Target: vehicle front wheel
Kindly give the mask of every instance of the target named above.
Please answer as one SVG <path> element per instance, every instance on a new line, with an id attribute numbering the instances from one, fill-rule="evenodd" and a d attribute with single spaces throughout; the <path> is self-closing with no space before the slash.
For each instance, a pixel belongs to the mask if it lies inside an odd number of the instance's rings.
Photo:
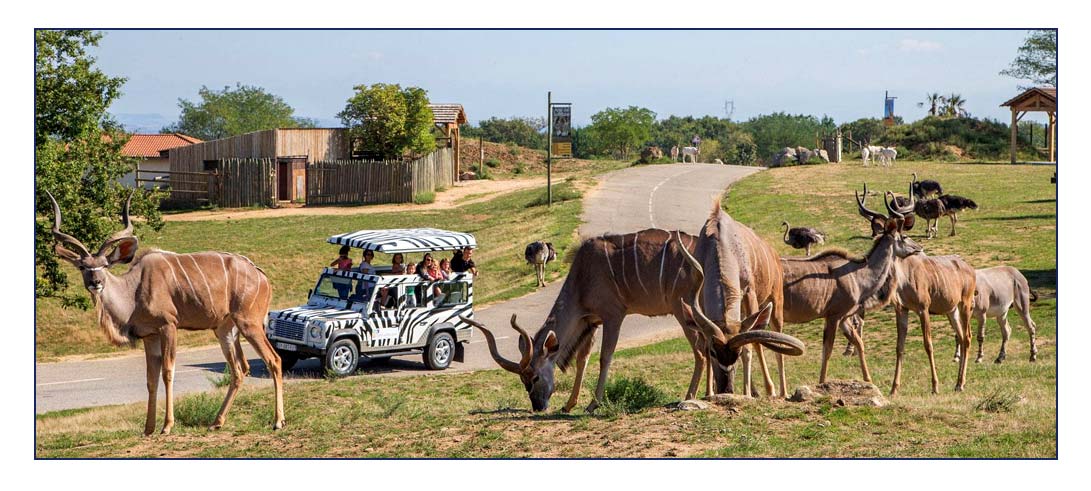
<path id="1" fill-rule="evenodd" d="M 448 333 L 442 332 L 434 335 L 428 344 L 423 356 L 424 363 L 429 369 L 436 370 L 441 370 L 447 368 L 450 364 L 454 356 L 455 350 L 454 338 Z"/>
<path id="2" fill-rule="evenodd" d="M 286 372 L 292 369 L 300 359 L 299 355 L 296 353 L 277 349 L 276 352 L 281 360 L 281 368 L 282 372 Z"/>
<path id="3" fill-rule="evenodd" d="M 359 362 L 359 352 L 353 340 L 348 338 L 342 338 L 331 344 L 326 353 L 324 366 L 328 372 L 334 376 L 343 376 L 352 374 L 357 370 Z"/>

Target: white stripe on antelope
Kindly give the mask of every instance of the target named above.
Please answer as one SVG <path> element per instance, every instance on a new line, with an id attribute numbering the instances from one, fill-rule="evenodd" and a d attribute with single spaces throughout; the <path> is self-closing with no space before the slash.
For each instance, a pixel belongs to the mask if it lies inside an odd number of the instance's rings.
<path id="1" fill-rule="evenodd" d="M 55 218 L 52 232 L 58 243 L 55 248 L 57 255 L 79 269 L 96 308 L 100 326 L 114 345 L 131 345 L 141 338 L 145 349 L 148 398 L 144 434 L 152 434 L 156 425 L 156 403 L 159 376 L 163 378 L 166 400 L 165 417 L 162 433 L 169 434 L 174 424 L 173 397 L 177 329 L 214 330 L 232 375 L 225 399 L 211 427 L 216 430 L 222 426 L 235 396 L 249 370 L 237 336 L 241 333 L 261 356 L 274 381 L 275 397 L 273 428 L 278 429 L 285 425 L 280 360 L 265 336 L 264 325 L 272 295 L 271 286 L 263 272 L 248 259 L 238 255 L 214 252 L 179 254 L 153 250 L 136 259 L 137 242 L 129 215 L 131 193 L 123 211 L 124 229 L 107 239 L 97 253 L 93 255 L 79 240 L 60 231 L 62 219 L 60 207 L 52 196 Z M 131 262 L 133 266 L 124 274 L 117 277 L 105 269 L 111 266 Z M 239 281 L 228 284 L 229 271 L 236 278 L 253 278 L 240 289 Z M 181 283 L 175 271 L 180 271 L 187 282 Z"/>

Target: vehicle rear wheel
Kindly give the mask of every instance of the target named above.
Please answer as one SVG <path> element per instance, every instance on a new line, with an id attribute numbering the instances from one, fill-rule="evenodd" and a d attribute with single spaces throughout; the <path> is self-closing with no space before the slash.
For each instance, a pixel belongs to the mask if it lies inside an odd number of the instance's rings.
<path id="1" fill-rule="evenodd" d="M 429 369 L 436 370 L 441 370 L 447 368 L 450 364 L 454 356 L 455 350 L 454 338 L 448 332 L 442 332 L 433 335 L 427 346 L 423 356 L 424 363 Z"/>
<path id="2" fill-rule="evenodd" d="M 276 352 L 281 360 L 281 368 L 282 372 L 286 372 L 292 369 L 300 359 L 298 353 L 276 349 Z"/>
<path id="3" fill-rule="evenodd" d="M 347 338 L 343 338 L 332 343 L 327 351 L 324 362 L 324 366 L 329 373 L 335 376 L 343 376 L 352 374 L 357 370 L 359 362 L 359 354 L 356 346 L 352 339 Z"/>

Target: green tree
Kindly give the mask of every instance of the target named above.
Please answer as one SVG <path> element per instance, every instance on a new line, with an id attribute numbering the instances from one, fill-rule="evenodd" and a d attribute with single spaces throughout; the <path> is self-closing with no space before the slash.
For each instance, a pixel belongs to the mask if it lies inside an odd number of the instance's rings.
<path id="1" fill-rule="evenodd" d="M 845 124 L 841 126 L 842 131 L 847 137 L 850 132 L 853 139 L 857 142 L 864 145 L 869 144 L 879 144 L 881 139 L 885 133 L 886 127 L 880 119 L 876 118 L 862 118 L 855 121 Z"/>
<path id="2" fill-rule="evenodd" d="M 589 127 L 601 145 L 601 149 L 612 153 L 622 159 L 627 159 L 632 151 L 649 141 L 656 114 L 649 109 L 633 106 L 626 108 L 607 108 L 591 116 L 592 123 Z"/>
<path id="3" fill-rule="evenodd" d="M 482 121 L 475 127 L 467 125 L 466 129 L 462 131 L 462 135 L 468 137 L 480 137 L 487 141 L 497 143 L 510 143 L 529 148 L 545 148 L 545 133 L 546 123 L 544 118 L 514 117 L 504 119 L 493 117 Z"/>
<path id="4" fill-rule="evenodd" d="M 828 133 L 834 131 L 836 126 L 831 117 L 824 116 L 820 119 L 814 116 L 806 115 L 792 115 L 781 112 L 757 116 L 742 124 L 743 129 L 751 134 L 756 145 L 759 158 L 768 159 L 778 152 L 781 148 L 801 146 L 811 148 L 815 143 L 816 136 L 820 133 Z"/>
<path id="5" fill-rule="evenodd" d="M 119 95 L 125 78 L 108 76 L 95 67 L 95 59 L 87 55 L 86 48 L 98 44 L 102 34 L 84 30 L 37 30 L 35 34 L 35 241 L 36 297 L 59 297 L 64 305 L 88 306 L 87 298 L 67 294 L 68 278 L 53 251 L 53 207 L 45 191 L 53 194 L 64 212 L 62 229 L 94 250 L 107 237 L 119 228 L 120 208 L 128 193 L 116 180 L 135 169 L 135 161 L 123 157 L 120 151 L 127 138 L 118 124 L 110 119 L 106 110 Z M 163 226 L 158 210 L 159 194 L 136 193 L 133 200 L 133 214 L 146 217 L 138 230 L 148 227 L 158 230 Z"/>
<path id="6" fill-rule="evenodd" d="M 399 84 L 376 83 L 370 86 L 360 85 L 355 87 L 355 94 L 349 98 L 344 109 L 337 115 L 348 129 L 354 140 L 360 141 L 358 149 L 374 154 L 383 159 L 403 157 L 407 154 L 420 155 L 435 150 L 435 138 L 432 132 L 433 116 L 425 90 L 415 87 L 402 88 Z"/>
<path id="7" fill-rule="evenodd" d="M 293 108 L 278 96 L 269 93 L 260 87 L 244 85 L 237 83 L 235 88 L 225 87 L 219 91 L 212 90 L 202 85 L 198 92 L 200 101 L 195 103 L 184 99 L 178 99 L 181 113 L 178 121 L 166 127 L 161 131 L 171 133 L 175 132 L 182 133 L 206 140 L 214 140 L 256 131 L 276 128 L 315 127 L 316 123 L 312 119 L 295 117 Z"/>
<path id="8" fill-rule="evenodd" d="M 1006 69 L 999 73 L 1019 79 L 1030 80 L 1036 85 L 1048 85 L 1056 88 L 1057 82 L 1057 30 L 1047 29 L 1049 30 L 1032 30 L 1025 39 L 1024 43 L 1018 50 L 1017 56 Z"/>
<path id="9" fill-rule="evenodd" d="M 927 105 L 929 108 L 928 116 L 938 116 L 940 109 L 946 102 L 946 98 L 938 93 L 934 93 L 926 94 L 925 101 L 916 103 L 918 107 L 923 107 Z"/>
<path id="10" fill-rule="evenodd" d="M 944 98 L 943 115 L 947 117 L 965 117 L 969 115 L 965 108 L 966 100 L 959 94 L 953 93 Z"/>

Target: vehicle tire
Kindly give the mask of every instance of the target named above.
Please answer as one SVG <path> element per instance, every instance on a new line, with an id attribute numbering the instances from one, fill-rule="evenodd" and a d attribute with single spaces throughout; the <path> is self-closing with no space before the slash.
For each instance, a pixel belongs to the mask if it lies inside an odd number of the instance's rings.
<path id="1" fill-rule="evenodd" d="M 428 344 L 423 355 L 424 364 L 430 369 L 435 370 L 441 370 L 447 368 L 454 357 L 456 347 L 453 336 L 446 332 L 441 332 L 433 335 Z"/>
<path id="2" fill-rule="evenodd" d="M 341 338 L 332 343 L 327 350 L 324 360 L 324 366 L 328 373 L 334 376 L 344 376 L 352 374 L 357 370 L 359 362 L 359 353 L 355 343 L 351 338 Z"/>
<path id="3" fill-rule="evenodd" d="M 292 369 L 300 359 L 298 353 L 275 349 L 276 352 L 281 360 L 281 367 L 282 373 Z"/>

